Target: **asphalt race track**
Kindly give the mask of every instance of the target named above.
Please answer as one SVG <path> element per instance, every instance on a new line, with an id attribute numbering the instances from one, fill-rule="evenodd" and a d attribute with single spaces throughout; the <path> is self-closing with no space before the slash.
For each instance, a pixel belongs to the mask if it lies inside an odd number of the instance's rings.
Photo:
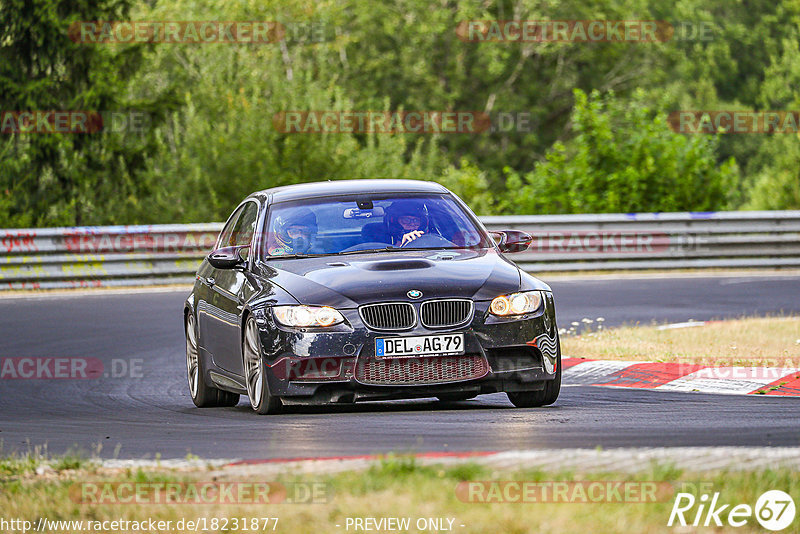
<path id="1" fill-rule="evenodd" d="M 189 398 L 185 375 L 184 343 L 180 314 L 186 291 L 56 296 L 0 299 L 0 358 L 29 357 L 85 357 L 102 359 L 104 371 L 126 375 L 86 380 L 0 380 L 0 437 L 3 454 L 46 445 L 49 453 L 62 453 L 71 450 L 96 451 L 101 444 L 101 456 L 127 458 L 184 458 L 189 452 L 205 458 L 263 458 L 353 455 L 394 451 L 456 451 L 546 448 L 744 445 L 748 446 L 800 446 L 800 399 L 631 390 L 594 387 L 565 387 L 556 405 L 545 409 L 514 409 L 501 393 L 454 404 L 427 400 L 360 404 L 354 407 L 298 408 L 277 416 L 256 416 L 243 398 L 237 408 L 196 409 Z M 560 326 L 585 318 L 605 317 L 606 324 L 665 322 L 800 312 L 800 276 L 772 276 L 747 277 L 567 280 L 553 281 Z"/>

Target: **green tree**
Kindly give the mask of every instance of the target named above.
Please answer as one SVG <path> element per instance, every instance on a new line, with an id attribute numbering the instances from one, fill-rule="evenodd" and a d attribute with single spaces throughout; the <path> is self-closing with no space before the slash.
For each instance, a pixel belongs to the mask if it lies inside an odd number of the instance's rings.
<path id="1" fill-rule="evenodd" d="M 145 109 L 154 119 L 143 136 L 108 132 L 92 135 L 13 135 L 0 137 L 0 224 L 7 226 L 205 221 L 224 218 L 237 201 L 253 190 L 303 181 L 369 177 L 402 177 L 441 180 L 483 213 L 525 213 L 786 207 L 797 206 L 795 188 L 800 171 L 800 150 L 795 136 L 675 134 L 666 127 L 664 114 L 677 110 L 798 110 L 798 32 L 800 5 L 796 0 L 598 0 L 589 3 L 576 0 L 442 0 L 240 0 L 234 3 L 217 0 L 6 0 L 0 3 L 0 110 L 67 109 Z M 271 120 L 280 111 L 329 110 L 462 110 L 528 114 L 530 127 L 461 135 L 287 134 L 277 131 Z M 66 38 L 69 23 L 78 20 L 276 20 L 287 26 L 286 40 L 271 44 L 170 44 L 119 46 L 77 44 Z M 460 21 L 479 20 L 664 20 L 681 29 L 711 28 L 710 35 L 676 34 L 671 41 L 659 43 L 597 42 L 464 43 L 455 32 Z"/>
<path id="2" fill-rule="evenodd" d="M 141 66 L 141 49 L 137 47 L 90 46 L 70 40 L 68 30 L 71 23 L 84 20 L 120 20 L 126 17 L 131 4 L 126 0 L 3 0 L 0 4 L 0 103 L 1 111 L 43 111 L 66 110 L 105 112 L 134 108 L 155 120 L 167 103 L 156 101 L 132 101 L 126 98 L 127 80 Z M 102 219 L 97 212 L 105 213 L 109 218 L 119 215 L 116 208 L 137 200 L 144 188 L 131 177 L 144 164 L 144 156 L 151 147 L 147 137 L 105 131 L 91 134 L 53 134 L 19 133 L 5 134 L 0 141 L 0 207 L 0 224 L 5 226 L 66 225 L 89 223 Z"/>
<path id="3" fill-rule="evenodd" d="M 663 114 L 656 112 L 640 101 L 619 101 L 612 92 L 602 95 L 596 91 L 589 96 L 577 89 L 575 95 L 576 104 L 572 116 L 573 139 L 566 143 L 556 143 L 543 162 L 521 180 L 516 176 L 510 181 L 509 204 L 516 213 L 581 213 L 716 210 L 727 205 L 731 186 L 735 183 L 737 170 L 733 160 L 717 167 L 714 151 L 714 138 L 700 136 L 688 137 L 671 131 Z"/>
<path id="4" fill-rule="evenodd" d="M 146 20 L 278 20 L 287 27 L 286 41 L 276 44 L 169 45 L 155 48 L 148 58 L 150 69 L 141 71 L 131 84 L 140 98 L 149 97 L 149 88 L 163 84 L 184 88 L 180 96 L 183 104 L 157 131 L 159 147 L 148 159 L 145 182 L 163 182 L 163 187 L 142 200 L 141 219 L 151 220 L 207 221 L 225 219 L 235 204 L 252 191 L 299 182 L 362 178 L 395 178 L 432 179 L 440 175 L 448 163 L 433 139 L 415 135 L 389 135 L 346 133 L 283 133 L 273 124 L 277 113 L 296 111 L 390 109 L 388 99 L 378 100 L 372 108 L 356 107 L 352 96 L 339 86 L 340 43 L 334 32 L 339 11 L 334 3 L 242 1 L 234 7 L 180 0 L 147 9 L 139 16 Z M 322 28 L 323 41 L 293 37 L 292 27 L 299 22 L 315 24 Z"/>
<path id="5" fill-rule="evenodd" d="M 791 209 L 800 209 L 800 138 L 797 134 L 777 133 L 762 136 L 764 140 L 750 161 L 746 183 L 746 209 L 772 210 Z M 762 109 L 777 110 L 792 110 L 796 113 L 800 106 L 800 46 L 798 42 L 799 35 L 795 31 L 793 38 L 783 40 L 780 52 L 773 55 L 766 69 L 766 75 L 759 100 Z"/>

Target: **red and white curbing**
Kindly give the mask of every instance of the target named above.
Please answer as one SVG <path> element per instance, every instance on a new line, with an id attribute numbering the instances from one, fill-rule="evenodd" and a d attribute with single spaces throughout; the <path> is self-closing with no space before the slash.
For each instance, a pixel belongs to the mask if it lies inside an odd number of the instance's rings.
<path id="1" fill-rule="evenodd" d="M 745 367 L 718 367 L 680 363 L 650 363 L 584 359 L 580 358 L 565 358 L 562 363 L 563 373 L 563 381 L 565 385 L 579 385 L 638 388 L 672 391 L 714 393 L 721 394 L 757 394 L 771 396 L 800 396 L 800 369 L 793 368 Z"/>

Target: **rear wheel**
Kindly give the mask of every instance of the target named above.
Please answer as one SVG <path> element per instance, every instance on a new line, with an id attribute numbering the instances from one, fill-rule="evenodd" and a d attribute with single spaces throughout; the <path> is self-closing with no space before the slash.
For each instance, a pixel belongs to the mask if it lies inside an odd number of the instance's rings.
<path id="1" fill-rule="evenodd" d="M 190 394 L 194 404 L 198 407 L 229 407 L 238 404 L 240 395 L 215 388 L 207 384 L 204 377 L 204 370 L 198 349 L 196 322 L 193 313 L 188 313 L 186 320 L 186 354 L 187 372 Z"/>
<path id="2" fill-rule="evenodd" d="M 546 382 L 544 389 L 534 391 L 506 392 L 510 401 L 515 407 L 520 408 L 539 407 L 553 404 L 557 399 L 560 393 L 562 369 L 561 359 L 560 342 L 557 353 L 557 366 L 555 378 Z"/>
<path id="3" fill-rule="evenodd" d="M 282 407 L 282 403 L 279 397 L 272 396 L 269 391 L 264 361 L 261 355 L 258 328 L 254 317 L 249 317 L 246 323 L 243 344 L 243 354 L 246 385 L 249 399 L 252 407 L 259 414 L 265 415 L 279 412 Z"/>

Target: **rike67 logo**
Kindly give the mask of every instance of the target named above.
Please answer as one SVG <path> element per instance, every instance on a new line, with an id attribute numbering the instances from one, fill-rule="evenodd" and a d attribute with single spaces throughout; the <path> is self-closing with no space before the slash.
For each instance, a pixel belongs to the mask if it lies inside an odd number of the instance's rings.
<path id="1" fill-rule="evenodd" d="M 792 525 L 796 514 L 795 503 L 790 495 L 780 490 L 771 490 L 762 494 L 757 500 L 754 508 L 747 504 L 733 504 L 720 502 L 720 493 L 716 492 L 710 496 L 706 492 L 697 499 L 692 493 L 677 493 L 667 526 L 740 527 L 747 525 L 753 518 L 765 529 L 772 531 L 781 531 Z"/>

